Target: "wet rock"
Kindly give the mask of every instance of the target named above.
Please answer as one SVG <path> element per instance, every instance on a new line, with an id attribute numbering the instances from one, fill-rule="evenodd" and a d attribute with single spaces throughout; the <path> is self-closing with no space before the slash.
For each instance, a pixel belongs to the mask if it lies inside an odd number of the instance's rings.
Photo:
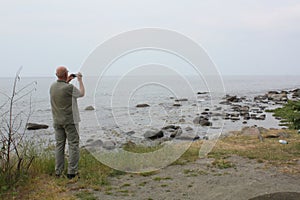
<path id="1" fill-rule="evenodd" d="M 90 143 L 94 141 L 95 140 L 91 139 L 89 139 L 85 142 Z"/>
<path id="2" fill-rule="evenodd" d="M 130 136 L 136 133 L 134 132 L 136 131 L 129 131 L 125 133 L 125 134 Z"/>
<path id="3" fill-rule="evenodd" d="M 208 94 L 208 92 L 197 92 L 198 95 Z"/>
<path id="4" fill-rule="evenodd" d="M 194 124 L 198 124 L 202 126 L 212 126 L 212 123 L 209 121 L 210 120 L 202 116 L 198 116 L 200 117 L 196 117 L 193 121 Z"/>
<path id="5" fill-rule="evenodd" d="M 87 146 L 96 147 L 97 146 L 98 147 L 103 145 L 103 141 L 99 139 L 97 140 L 96 140 L 88 144 Z"/>
<path id="6" fill-rule="evenodd" d="M 188 99 L 186 98 L 182 98 L 180 99 L 176 99 L 175 102 L 179 102 L 188 101 Z"/>
<path id="7" fill-rule="evenodd" d="M 277 102 L 283 101 L 287 101 L 288 99 L 287 92 L 283 91 L 280 93 L 276 91 L 269 91 L 267 94 L 268 100 L 271 100 Z"/>
<path id="8" fill-rule="evenodd" d="M 106 150 L 111 150 L 115 148 L 116 147 L 116 143 L 114 141 L 108 140 L 110 141 L 104 141 L 103 144 L 103 148 L 108 149 Z"/>
<path id="9" fill-rule="evenodd" d="M 250 114 L 250 118 L 252 119 L 256 119 L 257 117 L 257 115 L 255 114 Z"/>
<path id="10" fill-rule="evenodd" d="M 238 117 L 231 117 L 230 119 L 233 121 L 237 121 L 241 119 Z"/>
<path id="11" fill-rule="evenodd" d="M 266 119 L 266 115 L 264 114 L 261 115 L 255 118 L 258 120 L 265 120 Z"/>
<path id="12" fill-rule="evenodd" d="M 91 106 L 87 106 L 84 110 L 89 111 L 95 110 L 95 108 L 94 107 L 90 105 Z"/>
<path id="13" fill-rule="evenodd" d="M 268 103 L 268 96 L 266 95 L 259 95 L 255 97 L 254 96 L 254 101 L 260 103 Z"/>
<path id="14" fill-rule="evenodd" d="M 182 104 L 174 103 L 173 106 L 176 107 L 180 107 L 181 105 Z"/>
<path id="15" fill-rule="evenodd" d="M 149 131 L 151 130 L 147 131 L 144 133 L 144 137 L 149 139 L 153 140 L 164 137 L 164 134 L 162 130 L 158 131 Z"/>
<path id="16" fill-rule="evenodd" d="M 176 130 L 180 128 L 180 126 L 173 125 L 169 125 L 164 127 L 163 126 L 162 130 L 166 130 L 171 129 Z"/>
<path id="17" fill-rule="evenodd" d="M 199 139 L 201 138 L 197 135 L 198 136 L 192 135 L 181 135 L 183 136 L 176 137 L 176 139 L 181 140 L 194 141 Z"/>
<path id="18" fill-rule="evenodd" d="M 185 119 L 181 118 L 180 120 L 179 118 L 179 123 L 184 123 L 185 121 Z"/>
<path id="19" fill-rule="evenodd" d="M 238 102 L 241 102 L 242 100 L 236 96 L 234 96 L 226 95 L 225 98 L 226 101 L 229 102 L 236 102 L 234 103 Z"/>
<path id="20" fill-rule="evenodd" d="M 27 123 L 26 126 L 27 130 L 32 130 L 47 129 L 49 126 L 48 125 L 35 123 Z"/>
<path id="21" fill-rule="evenodd" d="M 176 130 L 172 133 L 171 133 L 170 137 L 173 138 L 180 136 L 182 133 L 182 129 L 180 128 Z"/>
<path id="22" fill-rule="evenodd" d="M 300 89 L 296 89 L 292 91 L 292 98 L 300 98 Z"/>
<path id="23" fill-rule="evenodd" d="M 194 129 L 192 128 L 188 126 L 188 127 L 185 128 L 186 131 L 192 131 Z"/>
<path id="24" fill-rule="evenodd" d="M 136 107 L 139 108 L 149 107 L 151 105 L 145 104 L 137 104 Z"/>

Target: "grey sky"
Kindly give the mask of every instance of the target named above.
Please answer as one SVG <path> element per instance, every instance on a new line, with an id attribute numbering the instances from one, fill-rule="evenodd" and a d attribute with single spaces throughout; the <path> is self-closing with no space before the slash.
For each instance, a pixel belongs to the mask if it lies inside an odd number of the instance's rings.
<path id="1" fill-rule="evenodd" d="M 20 1 L 12 0 L 10 1 L 1 1 L 0 12 L 0 56 L 1 76 L 13 76 L 19 67 L 23 66 L 22 75 L 27 76 L 53 76 L 56 66 L 65 65 L 72 71 L 78 70 L 91 51 L 104 41 L 115 35 L 128 30 L 147 27 L 159 27 L 177 31 L 191 38 L 204 47 L 223 75 L 248 74 L 262 75 L 269 74 L 300 75 L 300 58 L 299 54 L 300 44 L 300 0 L 192 0 L 188 1 L 170 0 L 130 0 L 122 1 L 110 0 L 104 1 L 100 0 L 76 1 L 65 0 L 61 1 L 56 0 L 48 1 L 32 0 Z"/>

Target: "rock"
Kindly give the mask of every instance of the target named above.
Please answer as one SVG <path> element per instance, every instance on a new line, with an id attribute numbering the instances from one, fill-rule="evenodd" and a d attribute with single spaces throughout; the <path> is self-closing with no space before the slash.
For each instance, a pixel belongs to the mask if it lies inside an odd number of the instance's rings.
<path id="1" fill-rule="evenodd" d="M 284 91 L 280 93 L 279 93 L 275 91 L 269 91 L 267 94 L 268 100 L 271 100 L 277 102 L 283 101 L 287 101 L 288 99 L 287 92 L 284 92 Z"/>
<path id="2" fill-rule="evenodd" d="M 213 124 L 209 121 L 210 120 L 202 116 L 198 117 L 196 117 L 193 121 L 194 124 L 198 124 L 202 126 L 210 126 Z"/>
<path id="3" fill-rule="evenodd" d="M 299 200 L 300 193 L 298 192 L 275 192 L 277 193 L 265 194 L 258 196 L 254 197 L 248 200 Z"/>
<path id="4" fill-rule="evenodd" d="M 129 131 L 125 133 L 125 134 L 130 136 L 136 133 L 134 132 L 136 131 Z"/>
<path id="5" fill-rule="evenodd" d="M 171 133 L 170 137 L 173 138 L 180 136 L 182 133 L 182 129 L 180 128 L 178 129 L 172 133 Z"/>
<path id="6" fill-rule="evenodd" d="M 246 124 L 247 124 L 247 121 L 244 121 L 241 123 Z"/>
<path id="7" fill-rule="evenodd" d="M 181 118 L 180 120 L 179 118 L 179 123 L 184 123 L 185 121 L 185 119 Z"/>
<path id="8" fill-rule="evenodd" d="M 225 98 L 226 101 L 229 102 L 241 102 L 241 99 L 236 96 L 234 96 L 226 95 Z"/>
<path id="9" fill-rule="evenodd" d="M 208 92 L 197 92 L 198 95 L 208 94 Z"/>
<path id="10" fill-rule="evenodd" d="M 230 119 L 233 121 L 237 121 L 241 119 L 238 117 L 231 117 Z"/>
<path id="11" fill-rule="evenodd" d="M 266 95 L 260 95 L 255 97 L 254 96 L 254 100 L 255 102 L 268 103 L 268 96 Z"/>
<path id="12" fill-rule="evenodd" d="M 151 105 L 145 104 L 137 104 L 136 107 L 138 108 L 149 107 Z"/>
<path id="13" fill-rule="evenodd" d="M 221 111 L 222 109 L 222 107 L 217 107 L 216 106 L 215 111 Z"/>
<path id="14" fill-rule="evenodd" d="M 144 137 L 152 140 L 164 137 L 164 134 L 162 130 L 158 131 L 149 131 L 151 130 L 147 131 L 144 133 Z"/>
<path id="15" fill-rule="evenodd" d="M 197 135 L 198 136 L 193 135 L 195 136 L 189 135 L 183 135 L 175 138 L 179 140 L 183 140 L 194 141 L 199 139 L 201 138 Z"/>
<path id="16" fill-rule="evenodd" d="M 292 91 L 292 97 L 295 98 L 299 98 L 300 96 L 300 89 L 296 89 Z"/>
<path id="17" fill-rule="evenodd" d="M 250 117 L 252 119 L 256 119 L 257 115 L 255 114 L 251 114 Z"/>
<path id="18" fill-rule="evenodd" d="M 106 150 L 111 150 L 115 148 L 116 147 L 116 143 L 113 141 L 104 141 L 103 144 L 103 148 L 108 149 Z"/>
<path id="19" fill-rule="evenodd" d="M 89 139 L 85 142 L 90 143 L 94 141 L 95 140 L 91 139 Z"/>
<path id="20" fill-rule="evenodd" d="M 188 127 L 185 128 L 185 131 L 192 131 L 194 129 L 192 128 L 188 126 Z"/>
<path id="21" fill-rule="evenodd" d="M 88 106 L 84 109 L 87 111 L 91 111 L 96 109 L 92 106 Z"/>
<path id="22" fill-rule="evenodd" d="M 174 103 L 173 106 L 178 107 L 182 106 L 180 105 L 182 104 Z"/>
<path id="23" fill-rule="evenodd" d="M 37 130 L 42 129 L 46 129 L 50 126 L 43 124 L 31 123 L 27 123 L 26 126 L 27 130 Z"/>
<path id="24" fill-rule="evenodd" d="M 265 120 L 266 119 L 266 115 L 264 114 L 261 115 L 255 118 L 258 120 Z"/>
<path id="25" fill-rule="evenodd" d="M 92 146 L 93 147 L 97 146 L 98 147 L 103 145 L 103 141 L 99 139 L 97 140 L 96 140 L 87 145 L 88 146 Z M 87 142 L 88 142 L 88 141 L 87 140 Z"/>
<path id="26" fill-rule="evenodd" d="M 181 99 L 177 99 L 174 101 L 178 102 L 187 101 L 189 100 L 186 98 L 182 98 Z"/>
<path id="27" fill-rule="evenodd" d="M 172 129 L 176 130 L 180 128 L 180 126 L 173 125 L 169 125 L 162 128 L 162 130 L 165 130 Z"/>

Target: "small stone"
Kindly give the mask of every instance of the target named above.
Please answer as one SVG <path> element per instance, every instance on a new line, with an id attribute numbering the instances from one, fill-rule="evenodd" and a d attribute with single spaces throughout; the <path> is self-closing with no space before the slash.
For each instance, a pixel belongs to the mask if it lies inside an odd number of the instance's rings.
<path id="1" fill-rule="evenodd" d="M 136 133 L 134 132 L 136 131 L 129 131 L 125 133 L 125 134 L 130 136 Z"/>
<path id="2" fill-rule="evenodd" d="M 149 107 L 151 105 L 145 104 L 137 104 L 136 107 L 141 108 L 145 107 Z"/>
<path id="3" fill-rule="evenodd" d="M 180 107 L 181 105 L 182 104 L 178 104 L 176 103 L 172 105 L 175 107 Z"/>
<path id="4" fill-rule="evenodd" d="M 192 131 L 194 129 L 192 128 L 188 126 L 188 127 L 185 128 L 186 131 Z"/>
<path id="5" fill-rule="evenodd" d="M 144 137 L 152 140 L 160 138 L 162 138 L 164 135 L 163 131 L 159 130 L 161 131 L 147 131 L 144 133 Z"/>
<path id="6" fill-rule="evenodd" d="M 116 143 L 113 141 L 107 141 L 103 142 L 103 148 L 108 149 L 106 150 L 111 150 L 115 148 L 116 147 Z"/>
<path id="7" fill-rule="evenodd" d="M 87 106 L 85 109 L 85 110 L 90 111 L 94 110 L 96 109 L 92 106 Z"/>

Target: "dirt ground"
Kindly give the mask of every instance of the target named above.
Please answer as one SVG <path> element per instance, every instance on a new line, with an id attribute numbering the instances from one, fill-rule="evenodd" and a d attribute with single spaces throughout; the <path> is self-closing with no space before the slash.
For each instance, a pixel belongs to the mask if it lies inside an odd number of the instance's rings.
<path id="1" fill-rule="evenodd" d="M 291 199 L 300 199 L 300 174 L 284 174 L 274 167 L 270 167 L 263 163 L 259 163 L 255 160 L 252 160 L 236 156 L 233 156 L 227 159 L 235 166 L 223 169 L 212 166 L 213 159 L 206 158 L 197 160 L 196 162 L 188 163 L 184 165 L 172 165 L 160 170 L 159 172 L 148 175 L 128 174 L 116 177 L 110 179 L 110 185 L 105 187 L 100 191 L 96 191 L 94 194 L 98 199 L 105 200 L 130 200 L 134 199 L 145 200 L 179 200 L 183 199 L 200 200 L 227 200 L 247 200 L 256 197 L 256 200 L 269 199 Z M 265 196 L 259 198 L 257 197 L 265 194 Z M 290 198 L 285 198 L 286 195 Z"/>

